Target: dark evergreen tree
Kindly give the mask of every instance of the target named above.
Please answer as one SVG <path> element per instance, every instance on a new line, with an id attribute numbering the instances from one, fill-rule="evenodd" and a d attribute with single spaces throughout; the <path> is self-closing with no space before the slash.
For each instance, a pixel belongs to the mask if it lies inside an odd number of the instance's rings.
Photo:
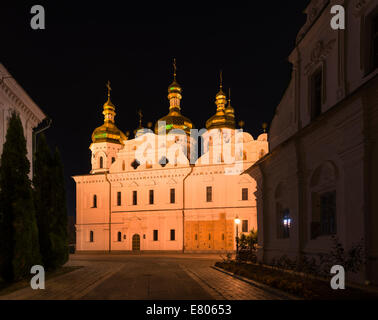
<path id="1" fill-rule="evenodd" d="M 65 194 L 63 170 L 58 151 L 52 156 L 44 134 L 41 134 L 38 138 L 35 166 L 35 172 L 33 181 L 34 185 L 35 199 L 35 206 L 37 213 L 37 217 L 39 233 L 40 248 L 44 267 L 48 270 L 55 269 L 65 263 L 68 259 L 67 219 L 67 215 Z"/>
<path id="2" fill-rule="evenodd" d="M 44 134 L 38 136 L 35 158 L 33 183 L 34 187 L 34 194 L 37 222 L 39 233 L 39 238 L 40 250 L 42 258 L 42 264 L 46 269 L 50 269 L 50 263 L 53 259 L 53 252 L 51 238 L 51 232 L 54 221 L 52 221 L 54 217 L 53 210 L 53 186 L 54 186 L 52 173 L 53 161 L 49 147 Z"/>
<path id="3" fill-rule="evenodd" d="M 27 155 L 26 141 L 23 130 L 22 123 L 17 113 L 13 112 L 10 119 L 0 165 L 0 276 L 6 281 L 12 281 L 21 279 L 30 274 L 30 270 L 33 265 L 40 264 L 40 259 L 38 237 L 38 231 L 36 221 L 31 182 L 28 175 L 30 171 L 30 165 Z"/>
<path id="4" fill-rule="evenodd" d="M 53 195 L 54 199 L 55 223 L 53 226 L 52 234 L 53 234 L 52 240 L 54 252 L 54 262 L 55 266 L 60 266 L 67 262 L 69 257 L 68 234 L 68 222 L 66 202 L 66 192 L 65 188 L 63 166 L 60 154 L 58 149 L 56 148 L 54 155 L 53 162 L 54 174 L 53 172 L 54 180 L 54 191 Z"/>

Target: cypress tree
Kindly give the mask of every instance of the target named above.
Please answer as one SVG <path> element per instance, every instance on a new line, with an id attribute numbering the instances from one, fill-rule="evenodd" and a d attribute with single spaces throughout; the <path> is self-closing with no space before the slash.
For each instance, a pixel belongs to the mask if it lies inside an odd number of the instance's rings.
<path id="1" fill-rule="evenodd" d="M 53 180 L 52 171 L 53 161 L 47 141 L 43 133 L 38 137 L 35 158 L 34 175 L 33 180 L 35 205 L 38 229 L 39 231 L 39 242 L 43 265 L 46 269 L 50 269 L 53 258 L 53 252 L 51 240 L 51 232 L 54 221 L 53 192 Z"/>
<path id="2" fill-rule="evenodd" d="M 64 179 L 64 175 L 63 166 L 59 150 L 56 147 L 53 160 L 54 164 L 53 169 L 54 167 L 54 180 L 55 184 L 54 193 L 54 203 L 56 219 L 53 228 L 53 246 L 55 254 L 55 265 L 60 266 L 67 262 L 69 257 L 68 235 L 68 231 L 67 227 L 68 223 L 67 211 L 66 202 L 66 193 Z"/>
<path id="3" fill-rule="evenodd" d="M 40 255 L 39 250 L 38 235 L 31 184 L 28 174 L 30 173 L 30 165 L 27 155 L 26 141 L 21 121 L 17 113 L 13 112 L 10 119 L 2 154 L 0 168 L 0 276 L 6 281 L 12 281 L 19 280 L 30 274 L 30 270 L 33 265 L 40 264 Z"/>
<path id="4" fill-rule="evenodd" d="M 37 217 L 39 233 L 40 248 L 44 267 L 48 270 L 55 269 L 65 263 L 68 259 L 67 219 L 66 201 L 64 183 L 63 169 L 59 153 L 57 149 L 53 157 L 52 156 L 44 134 L 41 134 L 38 139 L 35 166 L 35 172 L 33 181 L 35 190 L 35 206 L 37 213 Z"/>

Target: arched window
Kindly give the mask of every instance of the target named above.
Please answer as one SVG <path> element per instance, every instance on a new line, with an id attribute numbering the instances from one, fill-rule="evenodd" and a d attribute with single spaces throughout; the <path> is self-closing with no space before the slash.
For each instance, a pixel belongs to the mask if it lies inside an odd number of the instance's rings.
<path id="1" fill-rule="evenodd" d="M 100 160 L 100 167 L 102 170 L 103 166 L 103 158 L 101 155 Z"/>
<path id="2" fill-rule="evenodd" d="M 90 242 L 94 242 L 94 232 L 92 231 L 90 231 Z"/>
<path id="3" fill-rule="evenodd" d="M 96 208 L 97 208 L 97 195 L 93 195 L 93 206 L 91 207 Z"/>
<path id="4" fill-rule="evenodd" d="M 134 160 L 131 164 L 131 165 L 134 169 L 135 171 L 139 166 L 140 164 L 138 160 L 134 159 Z"/>
<path id="5" fill-rule="evenodd" d="M 122 241 L 122 234 L 123 233 L 119 232 L 117 234 L 117 241 L 120 242 Z"/>
<path id="6" fill-rule="evenodd" d="M 167 166 L 165 165 L 169 163 L 168 159 L 164 156 L 159 160 L 159 164 L 163 167 Z"/>

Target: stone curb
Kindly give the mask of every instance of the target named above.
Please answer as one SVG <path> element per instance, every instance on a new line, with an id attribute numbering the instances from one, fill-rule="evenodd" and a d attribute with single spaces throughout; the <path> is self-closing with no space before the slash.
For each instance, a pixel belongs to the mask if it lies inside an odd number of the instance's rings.
<path id="1" fill-rule="evenodd" d="M 293 295 L 285 292 L 278 289 L 276 289 L 261 283 L 239 275 L 237 275 L 231 272 L 222 269 L 215 266 L 211 266 L 211 268 L 240 280 L 258 288 L 267 291 L 272 294 L 276 295 L 286 300 L 303 300 L 303 299 Z"/>

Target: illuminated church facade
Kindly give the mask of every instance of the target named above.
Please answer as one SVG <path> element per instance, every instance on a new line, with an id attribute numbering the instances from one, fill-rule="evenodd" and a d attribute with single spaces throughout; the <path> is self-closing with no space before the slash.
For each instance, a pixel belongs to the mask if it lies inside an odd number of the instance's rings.
<path id="1" fill-rule="evenodd" d="M 153 131 L 141 127 L 141 121 L 134 138 L 130 138 L 117 128 L 115 121 L 115 107 L 110 99 L 110 88 L 108 84 L 108 101 L 103 105 L 104 124 L 93 131 L 90 148 L 92 169 L 88 174 L 73 177 L 76 183 L 76 248 L 78 252 L 94 251 L 213 252 L 231 251 L 236 249 L 236 229 L 239 235 L 257 228 L 257 217 L 255 196 L 256 186 L 255 180 L 248 175 L 240 175 L 268 151 L 267 133 L 263 133 L 255 140 L 250 134 L 236 128 L 234 110 L 221 85 L 215 101 L 217 111 L 206 123 L 206 128 L 199 132 L 202 137 L 203 152 L 198 157 L 195 153 L 198 149 L 198 140 L 193 137 L 193 123 L 181 113 L 182 88 L 177 82 L 174 73 L 174 81 L 168 88 L 169 114 L 157 121 Z"/>

